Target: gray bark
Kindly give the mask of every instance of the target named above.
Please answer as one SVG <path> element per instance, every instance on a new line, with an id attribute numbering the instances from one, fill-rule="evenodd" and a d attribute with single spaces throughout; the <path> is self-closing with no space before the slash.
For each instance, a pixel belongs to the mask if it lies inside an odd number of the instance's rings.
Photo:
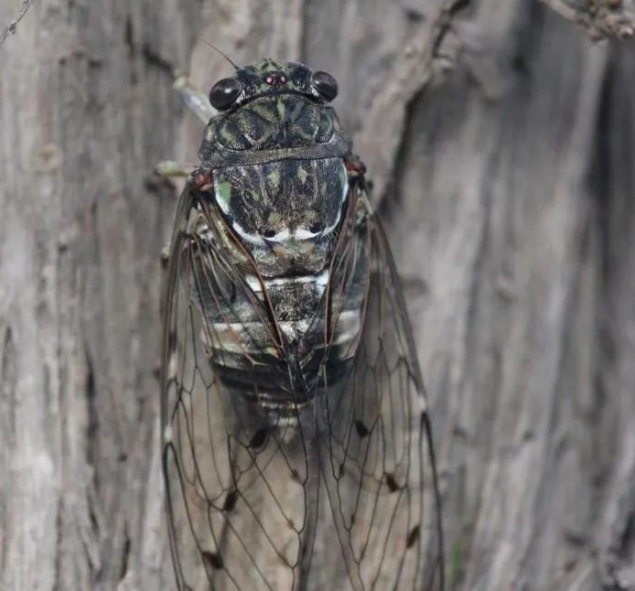
<path id="1" fill-rule="evenodd" d="M 212 42 L 241 64 L 266 56 L 300 61 L 335 74 L 342 91 L 337 106 L 375 180 L 377 201 L 390 235 L 404 283 L 430 397 L 443 489 L 450 589 L 470 591 L 635 589 L 635 173 L 631 162 L 635 140 L 635 53 L 631 43 L 593 44 L 584 31 L 592 16 L 630 18 L 633 2 L 600 2 L 591 17 L 572 1 L 474 0 L 457 13 L 460 2 L 434 0 L 153 0 L 93 2 L 73 0 L 40 0 L 24 15 L 0 51 L 0 591 L 168 590 L 173 588 L 163 509 L 158 426 L 161 252 L 169 234 L 177 189 L 151 175 L 159 159 L 194 160 L 202 129 L 172 92 L 170 70 L 186 70 L 203 90 L 232 70 L 204 41 Z M 19 1 L 0 4 L 0 24 L 9 23 L 20 11 Z"/>

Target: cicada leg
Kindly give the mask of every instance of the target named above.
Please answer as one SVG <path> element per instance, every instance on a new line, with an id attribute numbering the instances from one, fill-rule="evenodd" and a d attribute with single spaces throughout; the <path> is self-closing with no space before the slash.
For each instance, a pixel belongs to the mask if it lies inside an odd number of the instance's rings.
<path id="1" fill-rule="evenodd" d="M 164 177 L 186 177 L 189 188 L 198 191 L 209 191 L 213 186 L 213 172 L 201 170 L 198 166 L 194 165 L 181 164 L 173 161 L 163 161 L 156 166 L 155 173 Z M 171 247 L 168 243 L 163 249 L 161 256 L 161 264 L 163 269 L 166 270 L 168 266 Z"/>
<path id="2" fill-rule="evenodd" d="M 154 171 L 158 175 L 165 178 L 188 177 L 198 168 L 198 165 L 185 163 L 170 160 L 166 160 L 158 163 Z"/>
<path id="3" fill-rule="evenodd" d="M 154 170 L 155 174 L 163 178 L 185 178 L 189 179 L 193 177 L 198 168 L 198 166 L 194 164 L 189 164 L 168 160 L 158 162 Z M 162 270 L 165 272 L 168 267 L 170 248 L 170 244 L 167 244 L 162 250 L 160 257 Z"/>
<path id="4" fill-rule="evenodd" d="M 184 178 L 189 179 L 198 168 L 196 164 L 189 164 L 168 160 L 158 162 L 154 169 L 154 174 L 163 179 Z M 161 265 L 163 271 L 167 270 L 169 258 L 170 246 L 169 244 L 163 247 L 160 257 Z"/>
<path id="5" fill-rule="evenodd" d="M 187 107 L 206 125 L 216 112 L 210 104 L 207 96 L 193 86 L 185 75 L 177 75 L 174 82 L 173 86 L 183 99 Z"/>
<path id="6" fill-rule="evenodd" d="M 193 86 L 185 75 L 176 75 L 173 85 L 174 89 L 180 94 L 184 101 L 187 108 L 197 116 L 203 123 L 207 124 L 214 115 L 215 111 L 210 104 L 207 96 Z M 155 169 L 155 173 L 160 176 L 168 178 L 181 177 L 189 177 L 197 168 L 197 164 L 188 164 L 167 160 L 159 163 Z"/>

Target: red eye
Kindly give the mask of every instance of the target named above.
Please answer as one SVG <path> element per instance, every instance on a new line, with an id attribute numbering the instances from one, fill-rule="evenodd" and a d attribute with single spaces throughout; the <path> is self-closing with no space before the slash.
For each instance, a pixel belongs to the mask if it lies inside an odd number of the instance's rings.
<path id="1" fill-rule="evenodd" d="M 265 80 L 267 84 L 268 84 L 272 85 L 274 82 L 275 81 L 273 77 L 271 76 L 267 76 Z"/>
<path id="2" fill-rule="evenodd" d="M 281 84 L 285 84 L 287 80 L 285 76 L 281 76 L 279 77 L 279 81 Z"/>

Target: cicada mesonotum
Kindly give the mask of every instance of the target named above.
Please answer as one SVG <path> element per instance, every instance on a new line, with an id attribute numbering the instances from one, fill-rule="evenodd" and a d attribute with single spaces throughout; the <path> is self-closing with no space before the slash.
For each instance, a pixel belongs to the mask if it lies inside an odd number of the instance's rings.
<path id="1" fill-rule="evenodd" d="M 188 104 L 207 124 L 199 152 L 200 164 L 191 172 L 179 202 L 170 253 L 165 309 L 162 385 L 163 456 L 171 543 L 178 589 L 192 591 L 389 591 L 430 591 L 444 588 L 439 498 L 429 422 L 420 371 L 398 279 L 382 228 L 369 202 L 364 164 L 351 152 L 352 146 L 329 102 L 338 94 L 334 77 L 296 63 L 279 63 L 268 59 L 236 70 L 235 76 L 219 81 L 210 92 L 211 109 L 198 93 L 183 83 L 179 84 Z"/>

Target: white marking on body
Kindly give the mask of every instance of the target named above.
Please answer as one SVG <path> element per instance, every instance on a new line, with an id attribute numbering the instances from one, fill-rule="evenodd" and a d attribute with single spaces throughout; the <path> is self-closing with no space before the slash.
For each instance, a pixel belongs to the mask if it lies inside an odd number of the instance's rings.
<path id="1" fill-rule="evenodd" d="M 231 224 L 232 228 L 236 231 L 237 234 L 247 242 L 254 245 L 259 246 L 266 246 L 266 241 L 258 234 L 251 234 L 245 231 L 240 224 L 236 221 L 232 219 Z"/>
<path id="2" fill-rule="evenodd" d="M 249 274 L 245 274 L 245 279 L 249 287 L 255 292 L 262 292 L 262 286 L 260 280 L 257 276 Z"/>
<path id="3" fill-rule="evenodd" d="M 267 286 L 271 285 L 273 286 L 284 285 L 289 282 L 298 283 L 308 283 L 325 284 L 328 279 L 329 270 L 327 269 L 318 275 L 309 275 L 289 277 L 284 277 L 269 279 L 264 279 Z"/>
<path id="4" fill-rule="evenodd" d="M 265 239 L 269 242 L 280 242 L 287 241 L 291 236 L 291 234 L 288 228 L 283 228 L 282 230 L 276 233 L 273 237 Z"/>
<path id="5" fill-rule="evenodd" d="M 297 240 L 304 240 L 313 238 L 322 232 L 311 232 L 303 228 L 300 228 L 294 232 L 293 237 Z"/>
<path id="6" fill-rule="evenodd" d="M 338 226 L 340 222 L 342 213 L 342 207 L 341 207 L 344 203 L 348 194 L 349 187 L 348 178 L 344 184 L 343 192 L 337 216 L 333 224 L 326 227 L 321 231 L 321 235 L 327 235 L 334 231 Z"/>
<path id="7" fill-rule="evenodd" d="M 213 349 L 220 350 L 230 353 L 245 354 L 241 343 L 252 339 L 262 325 L 260 322 L 228 323 L 213 323 L 214 330 L 211 336 L 211 345 Z M 338 320 L 338 329 L 332 344 L 341 345 L 353 341 L 358 335 L 361 329 L 361 313 L 357 310 L 346 310 L 340 313 Z M 313 319 L 308 318 L 286 321 L 278 321 L 278 326 L 283 334 L 292 340 L 306 333 L 313 323 Z M 225 360 L 224 365 L 230 366 L 229 360 Z M 235 339 L 238 335 L 239 340 Z"/>
<path id="8" fill-rule="evenodd" d="M 316 285 L 317 285 L 324 288 L 327 284 L 329 279 L 330 274 L 329 269 L 325 269 L 320 275 L 316 276 Z"/>
<path id="9" fill-rule="evenodd" d="M 322 232 L 323 236 L 329 234 L 335 230 L 339 224 L 341 217 L 341 209 L 335 221 L 332 225 L 325 227 L 323 231 Z"/>
<path id="10" fill-rule="evenodd" d="M 314 283 L 319 294 L 323 292 L 329 280 L 329 269 L 325 269 L 320 273 L 316 275 L 309 275 L 289 277 L 281 277 L 268 279 L 264 278 L 262 281 L 267 289 L 273 287 L 284 286 L 288 284 L 307 283 Z M 262 285 L 260 279 L 255 275 L 249 274 L 245 274 L 245 279 L 249 287 L 255 292 L 262 292 Z"/>
<path id="11" fill-rule="evenodd" d="M 291 239 L 302 241 L 311 239 L 319 235 L 324 236 L 333 232 L 338 226 L 341 220 L 342 213 L 342 209 L 341 205 L 345 202 L 349 188 L 348 179 L 344 184 L 340 204 L 336 218 L 333 224 L 327 226 L 319 232 L 311 232 L 307 229 L 303 228 L 299 228 L 293 233 L 286 227 L 277 232 L 274 236 L 265 239 L 258 233 L 253 234 L 248 232 L 233 218 L 231 222 L 232 227 L 240 237 L 250 244 L 257 246 L 265 246 L 271 243 L 284 243 Z M 229 211 L 228 202 L 221 200 L 217 200 L 218 205 L 224 214 L 229 215 Z"/>

